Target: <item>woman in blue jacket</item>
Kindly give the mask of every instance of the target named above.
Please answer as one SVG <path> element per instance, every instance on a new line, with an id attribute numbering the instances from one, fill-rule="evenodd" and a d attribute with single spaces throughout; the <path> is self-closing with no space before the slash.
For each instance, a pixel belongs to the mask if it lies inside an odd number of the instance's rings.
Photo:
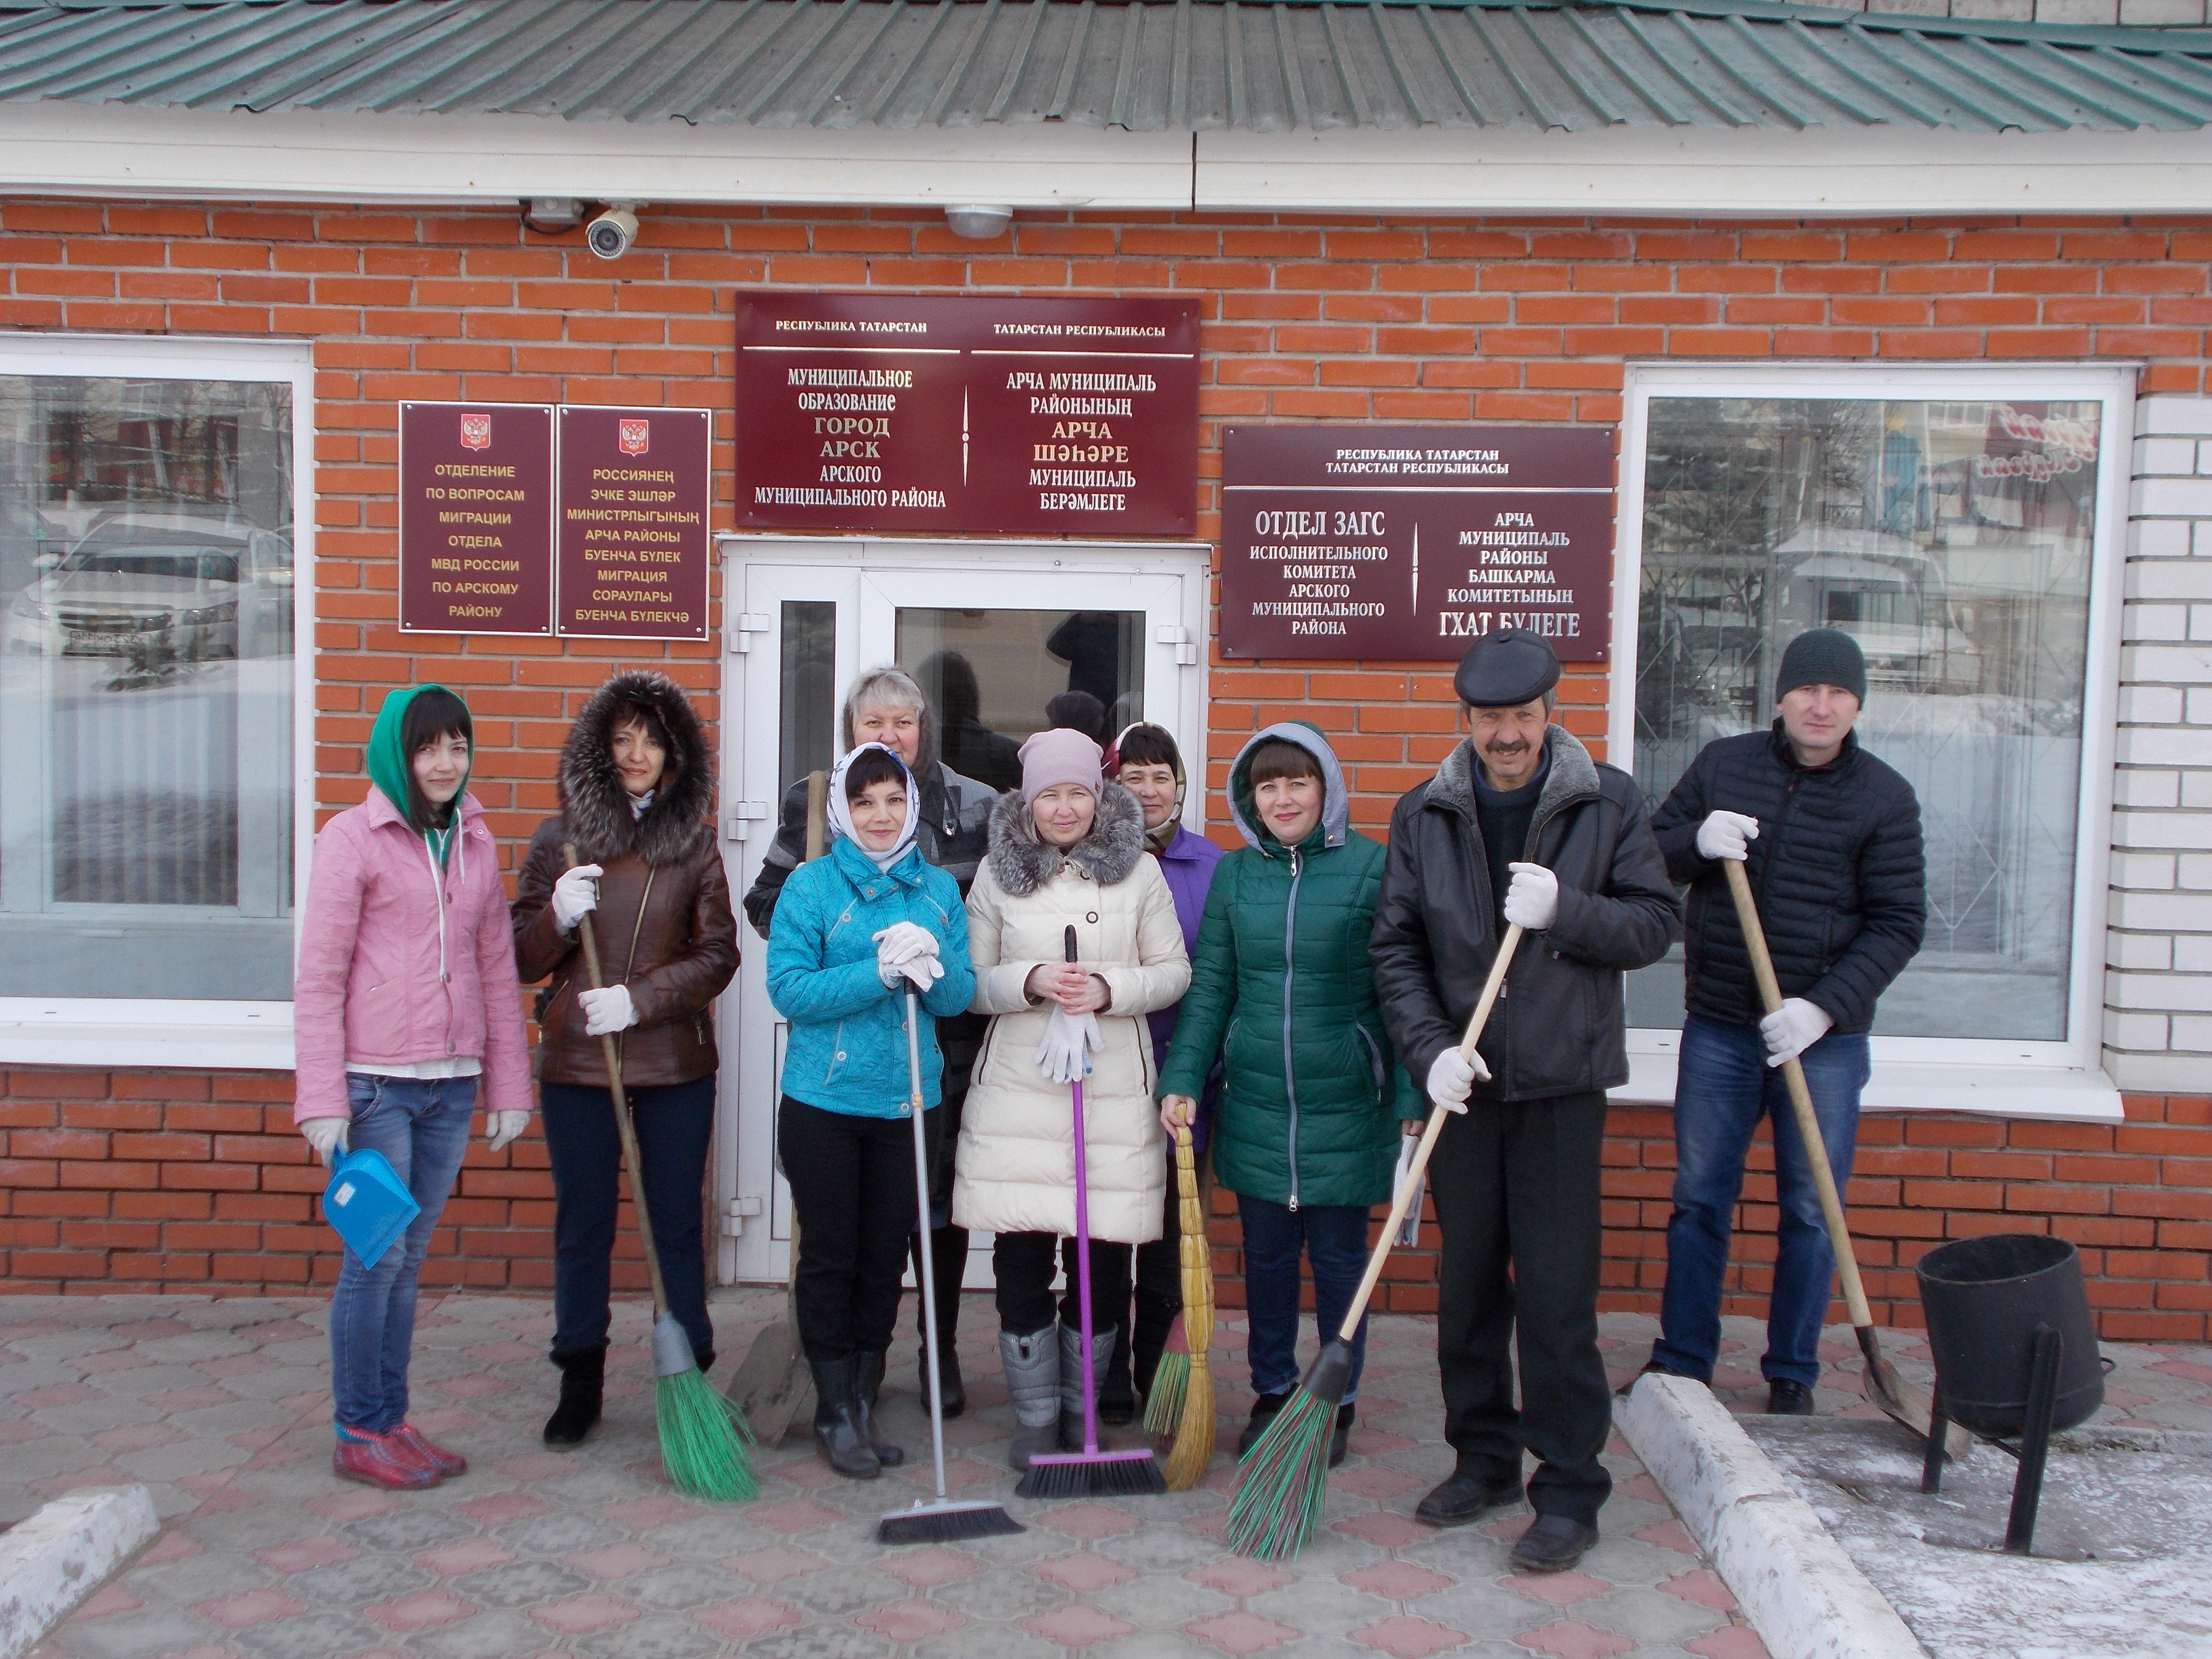
<path id="1" fill-rule="evenodd" d="M 964 909 L 955 879 L 924 861 L 916 845 L 921 802 L 912 775 L 895 751 L 873 743 L 858 746 L 839 763 L 829 783 L 828 817 L 834 836 L 827 855 L 795 869 L 783 886 L 769 940 L 768 984 L 773 1006 L 790 1022 L 778 1124 L 778 1151 L 794 1200 L 800 1243 L 794 1291 L 799 1339 L 817 1388 L 814 1431 L 821 1454 L 837 1473 L 866 1480 L 902 1461 L 903 1450 L 877 1437 L 872 1418 L 896 1316 L 908 1237 L 916 1223 L 905 991 L 912 984 L 927 1014 L 941 1018 L 964 1011 L 974 994 Z M 941 1066 L 933 1020 L 922 1021 L 920 1034 L 924 1108 L 939 1104 Z"/>

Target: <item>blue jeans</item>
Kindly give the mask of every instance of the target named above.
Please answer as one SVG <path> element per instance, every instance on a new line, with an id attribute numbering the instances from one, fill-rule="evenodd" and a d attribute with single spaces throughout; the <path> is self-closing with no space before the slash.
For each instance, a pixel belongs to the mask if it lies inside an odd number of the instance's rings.
<path id="1" fill-rule="evenodd" d="M 399 1427 L 409 1412 L 408 1377 L 420 1267 L 466 1152 L 478 1079 L 412 1079 L 348 1073 L 349 1151 L 375 1150 L 387 1159 L 421 1209 L 401 1239 L 369 1267 L 345 1248 L 332 1304 L 330 1331 L 336 1423 L 383 1434 Z"/>
<path id="2" fill-rule="evenodd" d="M 1304 1206 L 1296 1211 L 1270 1200 L 1239 1194 L 1238 1205 L 1244 1255 L 1249 1340 L 1248 1358 L 1255 1394 L 1279 1394 L 1295 1389 L 1302 1377 L 1296 1357 L 1299 1325 L 1301 1248 L 1311 1264 L 1321 1341 L 1334 1341 L 1366 1267 L 1370 1208 L 1348 1206 Z M 1364 1316 L 1353 1340 L 1351 1380 L 1343 1399 L 1347 1405 L 1357 1398 L 1369 1323 Z"/>
<path id="3" fill-rule="evenodd" d="M 1668 1233 L 1668 1267 L 1662 1301 L 1662 1333 L 1651 1358 L 1671 1370 L 1710 1382 L 1719 1350 L 1721 1299 L 1729 1257 L 1731 1219 L 1742 1185 L 1747 1154 L 1760 1118 L 1771 1118 L 1778 1197 L 1778 1250 L 1770 1301 L 1767 1352 L 1760 1366 L 1766 1379 L 1814 1385 L 1820 1374 L 1818 1344 L 1834 1269 L 1832 1251 L 1782 1068 L 1767 1066 L 1765 1042 L 1757 1025 L 1726 1024 L 1690 1016 L 1680 1044 L 1674 1116 L 1678 1167 Z M 1868 1036 L 1831 1033 L 1803 1052 L 1800 1059 L 1839 1194 L 1847 1188 L 1854 1157 L 1860 1097 L 1871 1072 Z"/>

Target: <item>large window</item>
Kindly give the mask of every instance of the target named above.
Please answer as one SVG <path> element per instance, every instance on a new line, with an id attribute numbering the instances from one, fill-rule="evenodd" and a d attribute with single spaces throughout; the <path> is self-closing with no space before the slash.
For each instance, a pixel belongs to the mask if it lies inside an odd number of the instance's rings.
<path id="1" fill-rule="evenodd" d="M 1616 708 L 1615 732 L 1626 725 L 1636 778 L 1655 809 L 1705 742 L 1770 724 L 1781 653 L 1803 630 L 1834 627 L 1855 636 L 1869 661 L 1869 696 L 1856 728 L 1861 743 L 1911 781 L 1922 805 L 1928 853 L 1928 933 L 1923 950 L 1879 1006 L 1878 1036 L 2057 1045 L 2094 1031 L 2096 1010 L 2081 1007 L 2100 944 L 2083 905 L 2104 855 L 2083 834 L 2099 817 L 2084 799 L 2085 756 L 2102 750 L 2092 711 L 2102 708 L 2098 557 L 2112 468 L 2125 477 L 2126 450 L 2112 453 L 2112 377 L 2037 394 L 2033 374 L 1999 385 L 1970 373 L 1940 386 L 1868 378 L 1863 386 L 1653 379 L 1638 404 L 1640 500 L 1633 543 L 1638 564 L 1632 698 Z M 1680 949 L 1631 980 L 1630 1022 L 1644 1029 L 1680 1026 L 1683 968 Z"/>
<path id="2" fill-rule="evenodd" d="M 295 372 L 216 345 L 196 358 L 180 342 L 137 345 L 0 342 L 0 998 L 282 1002 L 291 997 L 295 827 L 295 548 L 298 528 Z"/>

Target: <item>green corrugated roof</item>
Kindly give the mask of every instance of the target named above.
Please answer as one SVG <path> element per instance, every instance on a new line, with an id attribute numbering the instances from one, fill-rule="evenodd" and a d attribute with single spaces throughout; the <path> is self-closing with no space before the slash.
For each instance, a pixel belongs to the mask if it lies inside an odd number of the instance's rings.
<path id="1" fill-rule="evenodd" d="M 1615 0 L 1578 5 L 1497 0 L 240 0 L 199 5 L 0 0 L 0 100 L 357 113 L 514 113 L 603 122 L 902 128 L 1055 121 L 1142 131 L 1329 128 L 1893 127 L 1989 131 L 2201 130 L 2212 118 L 2212 31 L 2067 27 L 1829 11 L 1746 1 Z"/>

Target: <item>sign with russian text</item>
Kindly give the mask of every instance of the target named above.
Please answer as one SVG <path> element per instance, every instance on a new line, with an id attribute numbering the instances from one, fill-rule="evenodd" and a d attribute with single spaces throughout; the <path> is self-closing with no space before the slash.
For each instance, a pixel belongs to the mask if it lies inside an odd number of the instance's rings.
<path id="1" fill-rule="evenodd" d="M 710 416 L 704 410 L 561 405 L 558 414 L 557 630 L 565 636 L 703 640 L 708 637 Z"/>
<path id="2" fill-rule="evenodd" d="M 1195 528 L 1200 320 L 1195 303 L 1171 300 L 814 294 L 775 291 L 737 295 L 737 495 L 741 523 L 760 528 L 1113 537 L 1190 536 Z"/>
<path id="3" fill-rule="evenodd" d="M 1528 629 L 1548 639 L 1562 661 L 1602 662 L 1609 656 L 1613 609 L 1614 429 L 1597 427 L 1224 427 L 1219 641 L 1224 657 L 1457 661 L 1473 640 L 1504 627 Z"/>
<path id="4" fill-rule="evenodd" d="M 399 626 L 403 631 L 544 635 L 552 632 L 554 477 L 554 421 L 550 405 L 411 403 L 399 404 Z"/>

